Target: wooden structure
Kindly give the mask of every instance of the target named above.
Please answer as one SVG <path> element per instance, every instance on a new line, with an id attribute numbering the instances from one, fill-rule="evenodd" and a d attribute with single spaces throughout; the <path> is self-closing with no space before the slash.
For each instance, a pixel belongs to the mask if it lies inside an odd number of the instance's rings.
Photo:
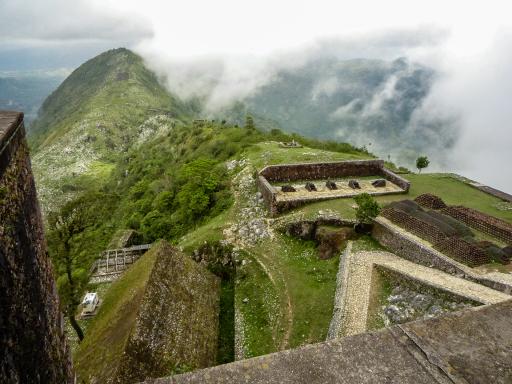
<path id="1" fill-rule="evenodd" d="M 104 250 L 100 255 L 100 258 L 94 263 L 90 270 L 91 282 L 103 282 L 115 280 L 131 265 L 142 256 L 145 252 L 151 248 L 152 244 L 146 244 L 142 245 L 137 245 L 126 248 Z"/>

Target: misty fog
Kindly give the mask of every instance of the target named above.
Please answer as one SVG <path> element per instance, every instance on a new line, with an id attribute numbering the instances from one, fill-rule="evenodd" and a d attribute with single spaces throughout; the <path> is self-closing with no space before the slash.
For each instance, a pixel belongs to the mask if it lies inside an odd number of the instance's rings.
<path id="1" fill-rule="evenodd" d="M 284 71 L 290 73 L 322 58 L 334 58 L 340 61 L 355 59 L 377 59 L 391 63 L 398 58 L 404 58 L 409 64 L 403 71 L 393 72 L 363 100 L 353 99 L 336 106 L 328 118 L 330 122 L 340 121 L 334 133 L 338 140 L 352 141 L 357 145 L 371 144 L 370 150 L 411 167 L 409 159 L 417 154 L 430 156 L 432 162 L 429 171 L 439 170 L 457 172 L 512 193 L 512 172 L 508 167 L 512 145 L 511 110 L 508 104 L 512 89 L 512 39 L 509 6 L 505 1 L 488 4 L 465 2 L 463 8 L 459 4 L 440 1 L 416 4 L 403 0 L 384 2 L 361 1 L 348 7 L 340 3 L 327 1 L 240 2 L 225 0 L 213 3 L 194 0 L 179 3 L 147 0 L 142 7 L 136 0 L 79 1 L 71 3 L 60 0 L 50 0 L 36 6 L 33 2 L 8 0 L 0 3 L 1 24 L 0 55 L 13 50 L 47 48 L 54 53 L 57 45 L 77 51 L 82 47 L 126 45 L 144 57 L 147 65 L 158 73 L 169 90 L 184 98 L 196 97 L 202 101 L 205 115 L 211 115 L 237 101 L 247 102 Z M 372 121 L 379 121 L 386 105 L 393 103 L 401 108 L 409 101 L 409 94 L 396 85 L 408 79 L 417 65 L 433 73 L 423 88 L 428 91 L 413 108 L 400 135 L 406 148 L 387 143 L 369 128 Z M 335 76 L 327 76 L 314 83 L 309 94 L 311 104 L 319 101 L 342 90 L 349 85 Z M 35 22 L 28 24 L 22 21 L 28 17 Z"/>

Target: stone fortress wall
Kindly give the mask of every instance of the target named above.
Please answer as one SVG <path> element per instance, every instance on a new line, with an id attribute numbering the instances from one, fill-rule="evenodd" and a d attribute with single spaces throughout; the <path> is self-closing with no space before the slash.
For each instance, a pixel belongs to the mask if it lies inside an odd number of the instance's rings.
<path id="1" fill-rule="evenodd" d="M 488 263 L 490 262 L 490 258 L 483 250 L 459 237 L 448 236 L 437 227 L 427 222 L 410 215 L 408 213 L 392 208 L 386 208 L 382 210 L 381 215 L 402 228 L 431 243 L 437 249 L 458 261 L 472 267 Z"/>
<path id="2" fill-rule="evenodd" d="M 502 384 L 509 383 L 512 376 L 512 361 L 509 354 L 512 331 L 508 325 L 512 308 L 512 300 L 479 307 L 445 315 L 438 318 L 416 321 L 383 329 L 377 332 L 371 332 L 301 347 L 293 350 L 284 351 L 176 376 L 145 381 L 146 384 L 240 383 L 267 384 L 279 383 L 284 384 L 322 384 L 326 383 L 359 384 L 399 383 L 404 384 L 461 383 L 473 384 L 490 382 Z"/>
<path id="3" fill-rule="evenodd" d="M 70 383 L 74 381 L 69 352 L 64 333 L 64 327 L 55 285 L 52 266 L 47 253 L 42 221 L 33 178 L 26 139 L 22 113 L 12 112 L 0 112 L 0 352 L 0 382 L 5 383 Z"/>
<path id="4" fill-rule="evenodd" d="M 461 206 L 450 206 L 441 210 L 441 213 L 452 217 L 475 229 L 502 240 L 512 246 L 512 224 L 473 209 Z"/>
<path id="5" fill-rule="evenodd" d="M 504 279 L 503 274 L 496 275 L 492 274 L 483 275 L 475 272 L 469 267 L 449 257 L 432 247 L 432 246 L 413 234 L 404 230 L 384 217 L 379 215 L 374 221 L 372 232 L 372 236 L 381 244 L 397 255 L 424 266 L 435 268 L 445 272 L 483 285 L 508 294 L 512 294 L 512 278 Z"/>
<path id="6" fill-rule="evenodd" d="M 384 167 L 384 160 L 354 160 L 352 161 L 286 164 L 268 166 L 259 172 L 258 185 L 259 189 L 272 215 L 281 213 L 309 202 L 344 197 L 350 197 L 359 193 L 356 191 L 350 195 L 333 197 L 315 196 L 314 193 L 310 196 L 284 201 L 277 201 L 277 190 L 270 184 L 277 182 L 288 182 L 306 180 L 321 180 L 351 177 L 379 176 L 387 180 L 401 188 L 399 192 L 370 192 L 370 194 L 377 195 L 383 195 L 393 193 L 407 193 L 410 187 L 410 182 L 392 172 Z"/>

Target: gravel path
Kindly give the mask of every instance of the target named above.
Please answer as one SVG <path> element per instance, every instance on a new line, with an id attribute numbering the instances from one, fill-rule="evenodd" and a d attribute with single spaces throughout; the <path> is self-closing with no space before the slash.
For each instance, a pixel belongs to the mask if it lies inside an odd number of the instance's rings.
<path id="1" fill-rule="evenodd" d="M 255 169 L 246 159 L 239 162 L 230 162 L 227 167 L 233 169 L 239 164 L 242 168 L 233 179 L 232 190 L 235 200 L 235 208 L 236 214 L 235 221 L 223 230 L 224 239 L 236 248 L 244 250 L 250 254 L 263 270 L 278 293 L 281 306 L 280 310 L 281 326 L 273 328 L 274 339 L 278 337 L 278 329 L 283 329 L 284 333 L 279 335 L 280 340 L 275 340 L 279 350 L 283 350 L 289 347 L 288 343 L 291 336 L 293 321 L 293 311 L 290 294 L 286 277 L 275 260 L 265 255 L 253 252 L 253 247 L 264 241 L 271 241 L 276 237 L 270 224 L 272 221 L 265 216 L 267 212 L 261 194 L 256 191 L 256 181 L 254 177 Z M 235 332 L 236 360 L 244 358 L 243 339 L 243 324 L 244 320 L 242 311 L 237 311 Z"/>
<path id="2" fill-rule="evenodd" d="M 387 252 L 366 251 L 368 252 L 346 253 L 347 260 L 344 264 L 348 271 L 340 271 L 340 273 L 348 275 L 347 280 L 343 285 L 345 288 L 338 297 L 343 303 L 335 303 L 343 309 L 340 322 L 336 328 L 338 337 L 351 335 L 366 332 L 367 314 L 370 300 L 372 271 L 375 266 L 381 266 L 400 274 L 404 275 L 431 286 L 485 304 L 494 304 L 511 298 L 511 296 L 476 283 L 456 277 L 432 268 L 425 267 L 403 259 Z"/>

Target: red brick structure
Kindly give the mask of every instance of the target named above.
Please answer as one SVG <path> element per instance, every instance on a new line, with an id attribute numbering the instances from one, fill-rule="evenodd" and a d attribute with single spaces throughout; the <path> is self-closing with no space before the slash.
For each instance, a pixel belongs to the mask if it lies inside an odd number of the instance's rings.
<path id="1" fill-rule="evenodd" d="M 477 230 L 488 234 L 504 241 L 508 244 L 512 245 L 512 224 L 494 217 L 473 209 L 461 206 L 451 206 L 443 209 L 441 212 L 454 218 Z"/>
<path id="2" fill-rule="evenodd" d="M 450 233 L 445 232 L 434 224 L 423 220 L 399 209 L 389 207 L 381 210 L 381 215 L 395 224 L 409 232 L 427 241 L 432 244 L 434 248 L 457 261 L 472 267 L 488 263 L 490 262 L 490 257 L 485 251 L 474 244 L 468 242 L 458 236 L 454 236 Z"/>
<path id="3" fill-rule="evenodd" d="M 489 263 L 490 259 L 489 255 L 482 249 L 458 237 L 449 237 L 435 244 L 434 243 L 434 248 L 456 260 L 471 267 L 473 267 L 484 264 Z"/>
<path id="4" fill-rule="evenodd" d="M 431 224 L 412 216 L 405 212 L 394 208 L 386 208 L 381 211 L 381 215 L 394 223 L 419 237 L 428 241 L 433 244 L 434 244 L 443 240 L 447 237 L 442 231 L 435 226 Z"/>
<path id="5" fill-rule="evenodd" d="M 446 208 L 447 206 L 442 199 L 435 195 L 428 193 L 419 196 L 414 199 L 414 201 L 418 203 L 421 207 L 429 209 L 433 209 L 436 210 Z"/>

